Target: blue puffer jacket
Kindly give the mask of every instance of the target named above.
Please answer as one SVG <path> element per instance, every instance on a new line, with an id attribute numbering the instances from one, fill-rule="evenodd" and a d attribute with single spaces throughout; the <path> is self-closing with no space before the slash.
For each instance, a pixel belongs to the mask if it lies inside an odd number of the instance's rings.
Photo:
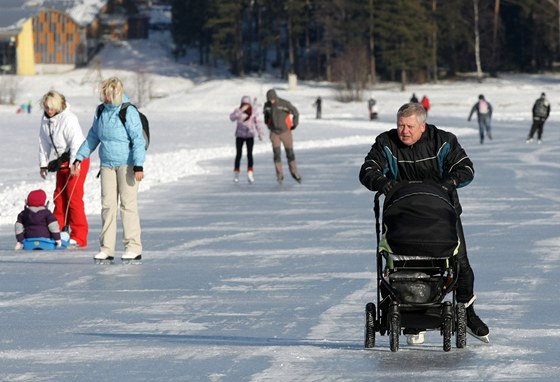
<path id="1" fill-rule="evenodd" d="M 138 111 L 133 107 L 128 107 L 126 111 L 126 126 L 123 125 L 119 117 L 119 112 L 122 105 L 116 106 L 109 104 L 104 104 L 104 109 L 98 119 L 97 112 L 94 116 L 93 122 L 86 139 L 78 151 L 76 158 L 80 161 L 90 156 L 99 144 L 99 155 L 102 167 L 108 167 L 113 168 L 125 165 L 139 166 L 143 166 L 145 159 L 145 141 L 143 136 L 142 127 Z M 129 102 L 129 98 L 123 95 L 123 102 Z"/>

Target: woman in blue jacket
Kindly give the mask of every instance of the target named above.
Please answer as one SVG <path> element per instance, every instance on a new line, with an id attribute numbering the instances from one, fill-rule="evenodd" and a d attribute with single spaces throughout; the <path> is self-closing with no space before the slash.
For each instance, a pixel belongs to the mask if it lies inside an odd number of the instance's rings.
<path id="1" fill-rule="evenodd" d="M 128 96 L 124 95 L 122 82 L 117 77 L 111 77 L 102 83 L 99 96 L 104 103 L 96 113 L 86 139 L 78 151 L 72 170 L 73 174 L 79 174 L 81 161 L 89 157 L 99 145 L 100 171 L 102 199 L 102 228 L 100 236 L 100 252 L 93 257 L 97 261 L 112 261 L 115 253 L 117 230 L 117 210 L 120 199 L 120 208 L 123 230 L 123 243 L 126 250 L 121 257 L 123 261 L 140 260 L 142 255 L 141 230 L 137 204 L 138 183 L 144 178 L 143 166 L 145 159 L 145 144 L 139 112 L 133 107 L 126 108 L 126 123 L 121 122 L 119 115 L 123 102 L 129 102 Z"/>

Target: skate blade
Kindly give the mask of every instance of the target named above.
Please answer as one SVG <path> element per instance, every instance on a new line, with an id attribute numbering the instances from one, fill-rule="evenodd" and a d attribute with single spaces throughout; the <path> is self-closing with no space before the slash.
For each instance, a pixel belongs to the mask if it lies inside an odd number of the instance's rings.
<path id="1" fill-rule="evenodd" d="M 114 264 L 114 259 L 103 259 L 105 260 L 98 259 L 94 259 L 94 263 L 97 265 L 109 265 Z"/>
<path id="2" fill-rule="evenodd" d="M 132 259 L 128 260 L 126 259 L 122 259 L 122 264 L 125 265 L 140 265 L 142 264 L 142 260 L 140 259 Z"/>
<path id="3" fill-rule="evenodd" d="M 467 333 L 474 337 L 475 338 L 481 341 L 481 342 L 488 343 L 490 342 L 489 337 L 489 335 L 481 336 L 479 336 L 473 333 L 470 329 L 471 328 L 467 328 Z"/>

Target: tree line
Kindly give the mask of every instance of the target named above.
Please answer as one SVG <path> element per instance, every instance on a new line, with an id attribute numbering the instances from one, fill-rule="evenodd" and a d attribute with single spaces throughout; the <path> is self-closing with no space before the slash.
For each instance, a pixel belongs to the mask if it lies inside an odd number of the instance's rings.
<path id="1" fill-rule="evenodd" d="M 480 78 L 502 71 L 534 72 L 554 69 L 559 54 L 560 29 L 559 0 L 174 0 L 172 4 L 172 31 L 177 55 L 185 54 L 188 49 L 196 49 L 201 64 L 214 65 L 221 61 L 226 63 L 234 75 L 243 76 L 247 74 L 275 71 L 282 79 L 292 72 L 303 79 L 350 83 L 373 84 L 380 80 L 400 81 L 404 85 L 409 82 L 426 82 L 467 72 L 474 73 Z"/>

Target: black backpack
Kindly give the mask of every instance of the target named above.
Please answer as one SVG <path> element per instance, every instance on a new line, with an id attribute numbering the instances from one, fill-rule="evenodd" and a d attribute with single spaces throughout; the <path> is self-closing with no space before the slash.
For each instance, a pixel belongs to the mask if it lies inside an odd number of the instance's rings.
<path id="1" fill-rule="evenodd" d="M 143 134 L 146 144 L 145 149 L 147 150 L 149 146 L 150 142 L 149 122 L 147 118 L 143 113 L 139 111 L 137 107 L 129 102 L 125 102 L 121 104 L 121 109 L 119 112 L 119 117 L 124 127 L 126 123 L 126 111 L 129 106 L 133 106 L 138 111 L 142 126 Z M 96 114 L 98 119 L 104 109 L 104 104 L 100 104 L 97 109 Z"/>
<path id="2" fill-rule="evenodd" d="M 537 117 L 543 118 L 547 118 L 547 115 L 548 109 L 544 99 L 540 98 L 535 102 L 534 115 Z"/>

